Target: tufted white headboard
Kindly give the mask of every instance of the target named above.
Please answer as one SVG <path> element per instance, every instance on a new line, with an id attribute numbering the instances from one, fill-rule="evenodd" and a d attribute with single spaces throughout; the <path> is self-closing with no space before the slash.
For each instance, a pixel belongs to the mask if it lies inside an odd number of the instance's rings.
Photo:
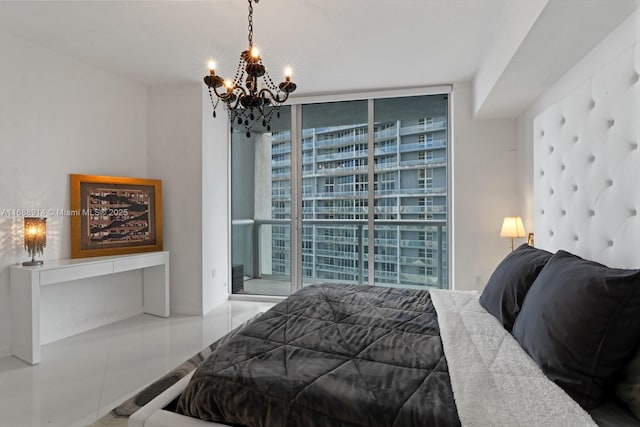
<path id="1" fill-rule="evenodd" d="M 640 47 L 637 42 L 559 102 L 540 114 L 534 121 L 534 226 L 536 246 L 552 251 L 564 249 L 586 258 L 600 262 L 612 267 L 629 268 L 640 268 Z"/>

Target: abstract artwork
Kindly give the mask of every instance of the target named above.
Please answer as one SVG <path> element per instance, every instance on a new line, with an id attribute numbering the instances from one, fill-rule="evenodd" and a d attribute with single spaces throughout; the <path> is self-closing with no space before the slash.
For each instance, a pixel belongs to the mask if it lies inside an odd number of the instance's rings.
<path id="1" fill-rule="evenodd" d="M 122 254 L 162 250 L 162 193 L 160 180 L 133 178 L 83 175 L 71 175 L 71 234 L 72 258 Z"/>

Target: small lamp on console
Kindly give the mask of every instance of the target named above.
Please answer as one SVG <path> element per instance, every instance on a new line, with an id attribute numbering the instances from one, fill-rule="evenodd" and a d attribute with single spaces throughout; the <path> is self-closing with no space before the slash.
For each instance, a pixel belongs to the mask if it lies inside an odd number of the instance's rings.
<path id="1" fill-rule="evenodd" d="M 46 245 L 46 218 L 42 218 L 24 217 L 24 246 L 29 255 L 32 259 L 23 263 L 24 266 L 35 266 L 44 264 L 42 260 L 36 260 L 35 257 L 43 254 L 43 250 Z"/>
<path id="2" fill-rule="evenodd" d="M 513 216 L 509 217 L 505 217 L 503 222 L 500 237 L 509 237 L 511 240 L 511 250 L 514 251 L 514 238 L 527 237 L 521 217 L 517 216 Z"/>

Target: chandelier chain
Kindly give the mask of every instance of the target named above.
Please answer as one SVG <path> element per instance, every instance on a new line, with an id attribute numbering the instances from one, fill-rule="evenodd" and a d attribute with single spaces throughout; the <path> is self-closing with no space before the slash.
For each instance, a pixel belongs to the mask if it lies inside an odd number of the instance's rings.
<path id="1" fill-rule="evenodd" d="M 249 1 L 249 5 L 248 26 L 248 35 L 249 49 L 251 49 L 253 45 L 253 9 L 252 0 L 248 0 Z"/>

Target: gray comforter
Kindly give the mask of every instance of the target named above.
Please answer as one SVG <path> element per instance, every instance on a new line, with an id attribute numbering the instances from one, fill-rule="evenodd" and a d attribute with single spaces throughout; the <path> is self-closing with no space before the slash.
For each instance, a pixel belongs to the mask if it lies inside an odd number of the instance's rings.
<path id="1" fill-rule="evenodd" d="M 273 307 L 218 348 L 197 370 L 178 403 L 178 413 L 208 420 L 243 426 L 460 426 L 442 343 L 436 314 L 428 291 L 349 285 L 326 285 L 308 286 Z"/>

